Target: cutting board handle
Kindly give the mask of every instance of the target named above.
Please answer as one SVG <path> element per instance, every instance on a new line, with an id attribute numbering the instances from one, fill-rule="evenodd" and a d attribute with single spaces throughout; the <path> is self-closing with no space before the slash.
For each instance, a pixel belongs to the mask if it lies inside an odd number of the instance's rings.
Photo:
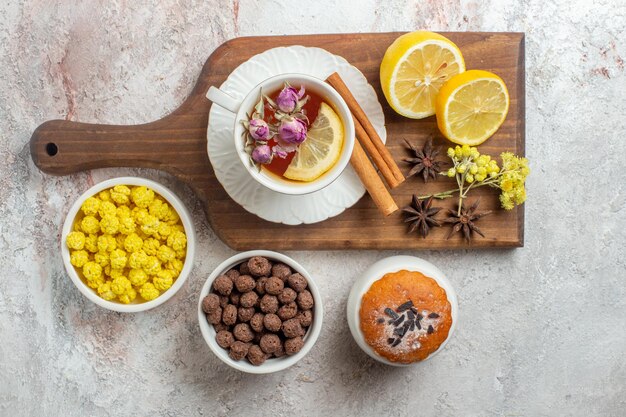
<path id="1" fill-rule="evenodd" d="M 36 166 L 44 172 L 54 175 L 65 175 L 91 169 L 115 167 L 134 167 L 162 169 L 175 174 L 179 172 L 190 135 L 183 129 L 177 129 L 175 126 L 179 120 L 172 120 L 171 115 L 150 123 L 138 125 L 113 125 L 91 124 L 62 120 L 51 120 L 40 125 L 34 132 L 30 141 L 31 155 Z"/>

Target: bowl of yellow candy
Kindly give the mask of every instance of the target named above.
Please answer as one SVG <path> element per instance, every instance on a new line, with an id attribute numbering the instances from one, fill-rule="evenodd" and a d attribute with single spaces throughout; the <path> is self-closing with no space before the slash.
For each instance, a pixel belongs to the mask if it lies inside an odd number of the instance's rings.
<path id="1" fill-rule="evenodd" d="M 121 177 L 104 181 L 91 187 L 72 206 L 65 221 L 62 232 L 62 257 L 68 274 L 81 293 L 101 307 L 120 312 L 138 312 L 153 308 L 167 301 L 182 287 L 192 268 L 195 248 L 195 233 L 190 215 L 181 200 L 167 188 L 153 181 L 136 177 Z"/>

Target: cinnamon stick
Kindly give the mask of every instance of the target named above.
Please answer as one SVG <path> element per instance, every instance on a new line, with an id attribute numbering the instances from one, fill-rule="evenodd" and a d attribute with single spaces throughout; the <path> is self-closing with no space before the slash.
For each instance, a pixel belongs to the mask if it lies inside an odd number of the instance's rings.
<path id="1" fill-rule="evenodd" d="M 361 146 L 359 141 L 355 141 L 352 155 L 350 160 L 353 167 L 376 205 L 386 217 L 397 210 L 398 207 L 387 189 L 377 173 L 374 167 Z"/>
<path id="2" fill-rule="evenodd" d="M 326 80 L 343 98 L 353 114 L 355 121 L 355 131 L 358 140 L 367 151 L 385 179 L 390 188 L 395 188 L 405 180 L 404 176 L 393 159 L 389 151 L 384 144 L 368 118 L 346 85 L 337 72 L 333 72 Z"/>

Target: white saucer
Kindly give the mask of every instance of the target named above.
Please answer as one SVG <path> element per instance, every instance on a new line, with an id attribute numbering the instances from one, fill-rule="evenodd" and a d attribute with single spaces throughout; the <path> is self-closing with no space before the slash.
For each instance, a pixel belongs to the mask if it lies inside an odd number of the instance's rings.
<path id="1" fill-rule="evenodd" d="M 282 194 L 271 190 L 261 185 L 251 177 L 237 156 L 233 140 L 233 131 L 235 115 L 214 104 L 210 111 L 207 132 L 207 152 L 217 179 L 232 199 L 250 212 L 268 221 L 291 225 L 316 223 L 339 214 L 356 203 L 364 195 L 365 190 L 354 170 L 349 165 L 341 176 L 326 188 L 311 194 L 294 196 Z M 283 73 L 301 73 L 324 79 L 335 71 L 339 73 L 371 121 L 382 140 L 386 142 L 386 134 L 383 111 L 374 90 L 362 73 L 343 58 L 320 48 L 297 46 L 270 49 L 251 58 L 236 68 L 219 88 L 237 99 L 241 99 L 260 82 L 272 76 Z"/>

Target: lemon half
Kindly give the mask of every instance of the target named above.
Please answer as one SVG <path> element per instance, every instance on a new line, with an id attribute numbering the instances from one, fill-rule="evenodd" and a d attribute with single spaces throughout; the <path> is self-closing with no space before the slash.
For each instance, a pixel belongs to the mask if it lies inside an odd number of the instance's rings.
<path id="1" fill-rule="evenodd" d="M 315 180 L 329 170 L 339 159 L 343 145 L 344 139 L 344 130 L 342 121 L 332 107 L 325 103 L 321 103 L 317 117 L 308 131 L 307 138 L 298 148 L 295 155 L 283 176 L 292 180 L 308 182 Z"/>
<path id="2" fill-rule="evenodd" d="M 436 101 L 436 110 L 438 127 L 445 137 L 455 143 L 463 145 L 476 146 L 484 142 L 495 133 L 504 121 L 507 115 L 510 101 L 508 91 L 504 82 L 501 78 L 491 72 L 479 70 L 470 70 L 451 78 L 441 89 Z"/>
<path id="3" fill-rule="evenodd" d="M 415 119 L 421 119 L 435 114 L 435 105 L 436 97 L 442 85 L 455 75 L 465 71 L 465 63 L 460 50 L 453 42 L 441 35 L 432 32 L 418 31 L 399 36 L 388 48 L 383 58 L 380 68 L 380 77 L 382 90 L 389 104 L 395 111 L 404 116 Z"/>

